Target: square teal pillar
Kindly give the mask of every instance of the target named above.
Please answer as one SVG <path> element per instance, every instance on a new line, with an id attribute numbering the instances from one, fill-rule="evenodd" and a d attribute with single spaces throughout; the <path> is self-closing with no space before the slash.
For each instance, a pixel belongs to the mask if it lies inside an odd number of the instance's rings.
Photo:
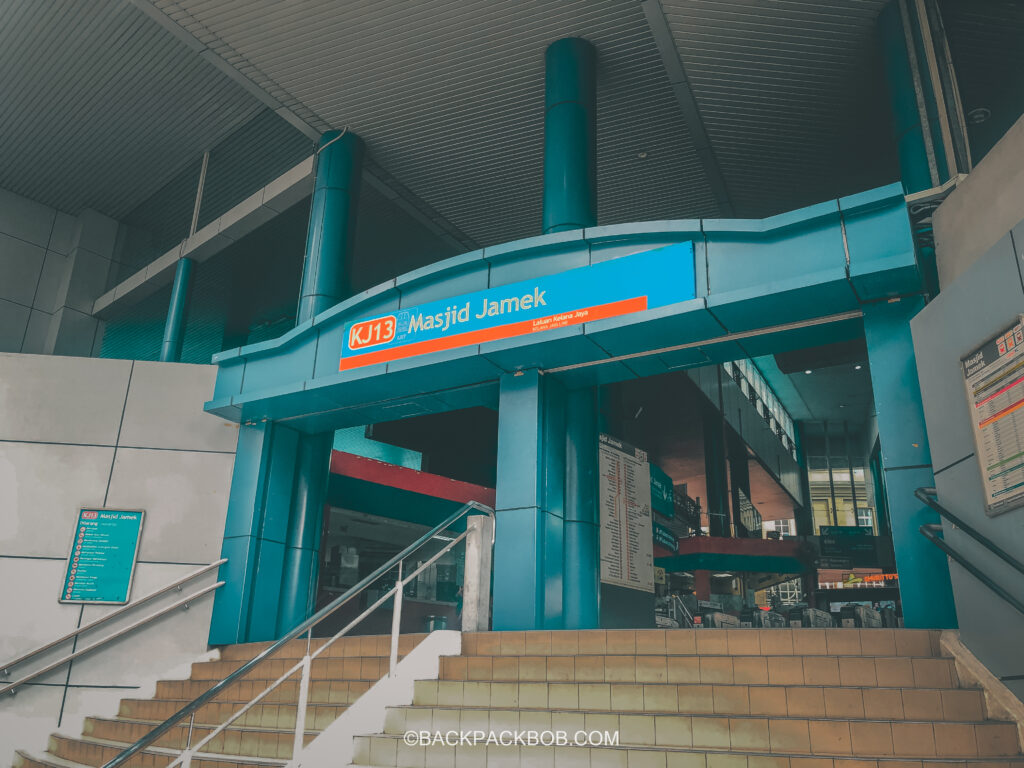
<path id="1" fill-rule="evenodd" d="M 905 627 L 913 628 L 955 628 L 957 624 L 947 557 L 919 533 L 920 525 L 940 522 L 937 514 L 914 497 L 915 488 L 933 486 L 933 475 L 909 320 L 925 305 L 922 297 L 906 297 L 901 300 L 864 306 L 864 324 L 877 419 L 885 493 L 889 510 Z"/>
<path id="2" fill-rule="evenodd" d="M 270 640 L 277 638 L 277 622 L 295 473 L 299 432 L 268 422 L 255 425 L 245 425 L 240 428 L 221 553 L 229 560 L 220 570 L 220 579 L 226 583 L 216 594 L 211 622 L 210 644 L 223 644 Z"/>
<path id="3" fill-rule="evenodd" d="M 559 384 L 542 376 L 536 369 L 502 376 L 500 380 L 492 627 L 496 630 L 523 630 L 561 627 L 563 581 L 565 442 L 565 392 Z"/>
<path id="4" fill-rule="evenodd" d="M 599 627 L 600 543 L 598 508 L 598 448 L 599 418 L 597 388 L 568 391 L 566 398 L 566 451 L 563 596 L 564 629 L 595 629 Z"/>

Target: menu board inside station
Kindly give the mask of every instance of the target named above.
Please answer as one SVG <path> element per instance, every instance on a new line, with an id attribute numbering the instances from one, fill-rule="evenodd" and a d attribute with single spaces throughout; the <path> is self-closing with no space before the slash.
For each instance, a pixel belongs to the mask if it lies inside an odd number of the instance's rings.
<path id="1" fill-rule="evenodd" d="M 66 569 L 60 602 L 69 603 L 122 604 L 128 603 L 141 534 L 144 512 L 107 509 L 81 509 L 78 514 L 73 541 Z"/>
<path id="2" fill-rule="evenodd" d="M 599 447 L 599 494 L 601 518 L 601 563 L 600 578 L 603 583 L 649 592 L 654 592 L 653 537 L 651 505 L 651 483 L 650 466 L 645 452 L 610 436 L 601 433 Z"/>
<path id="3" fill-rule="evenodd" d="M 1024 326 L 1023 317 L 960 360 L 971 414 L 972 429 L 985 493 L 986 514 L 993 516 L 1024 505 Z"/>

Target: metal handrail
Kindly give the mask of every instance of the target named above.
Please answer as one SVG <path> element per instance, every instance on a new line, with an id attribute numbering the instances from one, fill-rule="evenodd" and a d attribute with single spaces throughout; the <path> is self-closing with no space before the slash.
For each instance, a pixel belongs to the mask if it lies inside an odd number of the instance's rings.
<path id="1" fill-rule="evenodd" d="M 312 628 L 342 607 L 430 541 L 439 533 L 474 511 L 494 518 L 494 509 L 476 501 L 471 501 L 447 518 L 330 603 L 302 622 L 261 652 L 229 674 L 222 680 L 194 699 L 101 767 L 118 768 L 126 763 L 130 758 L 156 741 L 186 716 L 194 717 L 197 710 L 279 651 L 288 643 L 307 633 L 307 653 L 303 660 L 275 682 L 270 688 L 271 690 L 304 666 L 308 672 L 310 656 L 308 649 Z M 355 620 L 358 621 L 389 598 L 391 589 L 378 602 Z M 400 574 L 395 590 L 396 603 L 401 600 L 401 586 L 405 583 Z M 302 712 L 297 710 L 296 732 L 304 731 Z M 442 551 L 447 551 L 466 535 L 464 534 L 448 544 Z M 331 640 L 338 638 L 354 625 L 353 621 Z M 189 755 L 203 743 L 185 749 Z M 228 722 L 237 718 L 241 713 L 237 712 Z M 300 710 L 302 694 L 300 687 Z M 423 565 L 415 573 L 427 566 Z M 257 698 L 262 698 L 266 691 Z"/>
<path id="2" fill-rule="evenodd" d="M 921 501 L 951 522 L 954 526 L 970 536 L 1020 573 L 1024 575 L 1024 563 L 1022 563 L 940 504 L 937 499 L 937 490 L 933 487 L 917 488 L 914 495 Z"/>
<path id="3" fill-rule="evenodd" d="M 695 624 L 694 618 L 684 603 L 678 595 L 672 595 L 673 605 L 678 605 L 682 610 L 683 615 L 687 620 L 689 628 L 693 628 Z"/>
<path id="4" fill-rule="evenodd" d="M 188 608 L 191 602 L 223 586 L 226 582 L 220 581 L 191 594 L 162 609 L 107 636 L 93 644 L 72 653 L 1 688 L 0 695 L 8 693 L 15 694 L 18 688 L 37 677 L 60 667 L 103 646 L 120 637 L 127 634 L 180 607 Z"/>
<path id="5" fill-rule="evenodd" d="M 123 614 L 148 602 L 174 589 L 181 591 L 182 585 L 222 565 L 227 562 L 227 558 L 222 558 L 184 576 L 158 589 L 107 614 L 56 639 L 34 649 L 0 666 L 0 676 L 7 677 L 13 668 L 45 652 L 104 624 Z M 11 687 L 0 689 L 0 695 Z M 33 674 L 33 676 L 44 673 L 42 671 Z"/>
<path id="6" fill-rule="evenodd" d="M 1024 604 L 1008 592 L 970 562 L 961 554 L 954 549 L 936 534 L 942 531 L 941 524 L 927 524 L 920 526 L 919 531 L 940 549 L 957 562 L 982 583 L 1024 616 Z"/>

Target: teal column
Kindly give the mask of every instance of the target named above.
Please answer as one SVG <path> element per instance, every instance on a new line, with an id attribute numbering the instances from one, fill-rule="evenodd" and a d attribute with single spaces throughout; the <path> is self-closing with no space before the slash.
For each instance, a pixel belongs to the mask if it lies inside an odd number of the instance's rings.
<path id="1" fill-rule="evenodd" d="M 543 232 L 548 233 L 594 226 L 597 221 L 596 138 L 596 51 L 590 43 L 580 38 L 564 38 L 551 44 L 546 51 L 544 176 L 543 199 Z"/>
<path id="2" fill-rule="evenodd" d="M 565 445 L 565 394 L 558 383 L 547 379 L 535 369 L 514 374 L 505 374 L 500 378 L 492 624 L 493 630 L 518 630 L 561 628 L 562 624 Z"/>
<path id="3" fill-rule="evenodd" d="M 350 296 L 350 265 L 353 246 L 364 148 L 362 140 L 356 135 L 347 131 L 328 131 L 322 136 L 317 149 L 314 186 L 296 324 L 300 324 Z"/>
<path id="4" fill-rule="evenodd" d="M 244 425 L 240 428 L 225 525 L 221 556 L 229 560 L 220 570 L 220 579 L 226 583 L 216 594 L 211 622 L 210 644 L 224 644 L 271 640 L 276 638 L 286 544 L 288 539 L 297 452 L 300 436 L 295 430 L 269 422 L 254 425 Z"/>
<path id="5" fill-rule="evenodd" d="M 295 476 L 284 557 L 282 582 L 277 621 L 277 635 L 281 636 L 312 615 L 316 596 L 320 543 L 333 433 L 323 433 L 314 435 L 301 435 L 298 441 Z"/>
<path id="6" fill-rule="evenodd" d="M 925 304 L 920 296 L 864 306 L 864 324 L 878 427 L 885 494 L 890 516 L 905 627 L 913 628 L 956 628 L 957 622 L 946 556 L 918 532 L 922 524 L 940 522 L 937 514 L 914 497 L 915 488 L 933 486 L 933 474 L 909 321 Z"/>
<path id="7" fill-rule="evenodd" d="M 188 258 L 180 258 L 177 263 L 165 325 L 164 335 L 159 360 L 163 362 L 179 362 L 184 337 L 188 299 L 190 291 L 191 275 L 194 262 Z"/>
<path id="8" fill-rule="evenodd" d="M 600 545 L 598 507 L 598 405 L 596 387 L 568 392 L 566 396 L 566 459 L 563 592 L 562 599 L 565 629 L 594 629 L 599 627 L 599 583 Z"/>

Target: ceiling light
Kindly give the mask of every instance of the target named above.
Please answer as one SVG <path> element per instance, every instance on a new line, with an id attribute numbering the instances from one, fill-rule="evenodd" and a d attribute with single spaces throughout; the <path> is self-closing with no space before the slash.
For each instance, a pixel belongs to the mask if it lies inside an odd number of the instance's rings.
<path id="1" fill-rule="evenodd" d="M 638 153 L 637 157 L 640 159 L 646 159 L 648 155 L 647 151 L 642 151 Z"/>
<path id="2" fill-rule="evenodd" d="M 991 116 L 991 110 L 984 107 L 979 107 L 969 111 L 966 116 L 969 123 L 973 125 L 977 125 L 986 122 Z"/>
<path id="3" fill-rule="evenodd" d="M 807 375 L 809 375 L 812 373 L 812 369 L 808 369 L 803 372 Z"/>
<path id="4" fill-rule="evenodd" d="M 855 371 L 856 370 L 860 370 L 862 369 L 862 365 L 860 364 L 858 364 L 854 366 Z"/>

